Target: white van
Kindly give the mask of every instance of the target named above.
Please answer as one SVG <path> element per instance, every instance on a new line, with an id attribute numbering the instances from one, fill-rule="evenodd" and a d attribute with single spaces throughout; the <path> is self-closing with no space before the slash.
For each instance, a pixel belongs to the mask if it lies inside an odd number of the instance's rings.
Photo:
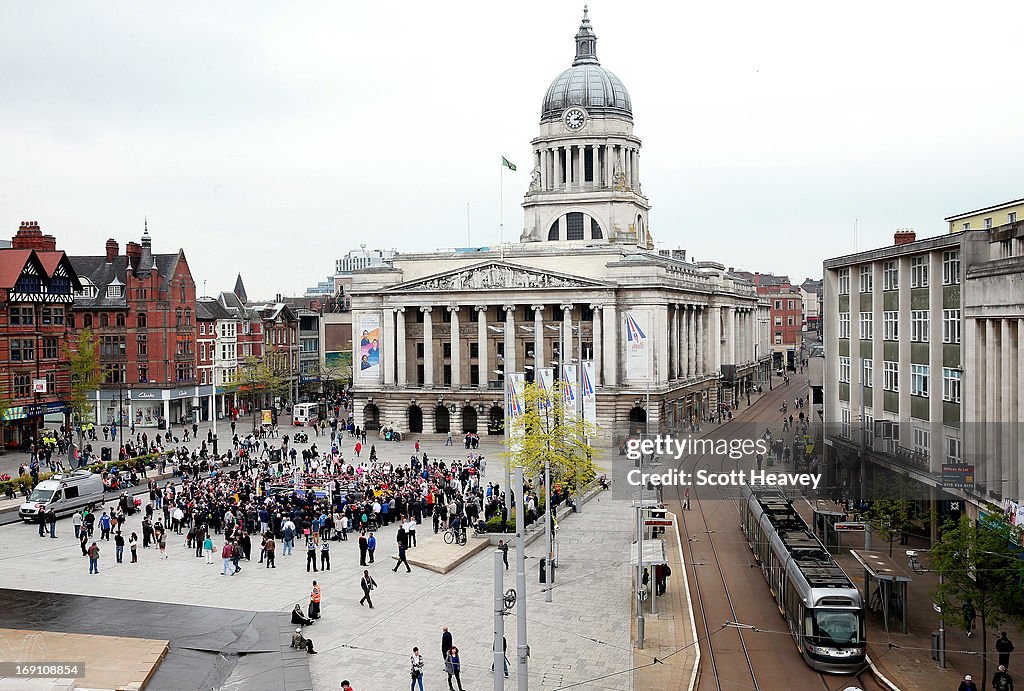
<path id="1" fill-rule="evenodd" d="M 40 520 L 51 507 L 57 515 L 68 514 L 86 507 L 91 507 L 102 504 L 104 500 L 104 487 L 101 475 L 85 470 L 76 470 L 71 473 L 54 475 L 36 485 L 28 499 L 19 509 L 19 517 L 28 522 Z"/>
<path id="2" fill-rule="evenodd" d="M 293 408 L 293 425 L 298 426 L 306 425 L 312 420 L 318 417 L 318 403 L 298 403 Z"/>

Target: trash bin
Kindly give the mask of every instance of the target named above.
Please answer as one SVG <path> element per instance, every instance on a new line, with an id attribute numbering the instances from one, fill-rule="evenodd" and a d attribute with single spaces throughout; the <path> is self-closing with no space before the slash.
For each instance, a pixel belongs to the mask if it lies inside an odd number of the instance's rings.
<path id="1" fill-rule="evenodd" d="M 101 462 L 109 462 L 112 460 L 111 451 L 111 447 L 101 447 Z"/>
<path id="2" fill-rule="evenodd" d="M 539 583 L 547 583 L 547 558 L 540 558 L 540 566 Z M 552 570 L 552 583 L 554 580 L 554 564 Z"/>

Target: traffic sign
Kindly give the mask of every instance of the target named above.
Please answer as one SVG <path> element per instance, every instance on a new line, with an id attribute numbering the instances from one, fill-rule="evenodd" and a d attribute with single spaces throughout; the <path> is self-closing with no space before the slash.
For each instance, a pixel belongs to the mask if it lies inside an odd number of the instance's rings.
<path id="1" fill-rule="evenodd" d="M 845 532 L 865 531 L 865 524 L 858 522 L 838 522 L 834 524 L 834 529 L 838 532 L 847 531 Z"/>
<path id="2" fill-rule="evenodd" d="M 646 601 L 648 594 L 648 589 L 646 586 L 642 586 L 637 592 L 637 596 L 640 602 Z"/>
<path id="3" fill-rule="evenodd" d="M 670 526 L 674 523 L 669 519 L 644 519 L 644 526 Z"/>

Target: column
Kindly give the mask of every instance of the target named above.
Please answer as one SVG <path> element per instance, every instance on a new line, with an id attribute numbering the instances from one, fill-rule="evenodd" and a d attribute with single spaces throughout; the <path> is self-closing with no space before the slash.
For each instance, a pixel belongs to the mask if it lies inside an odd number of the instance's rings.
<path id="1" fill-rule="evenodd" d="M 1011 429 L 1016 429 L 1016 452 L 1014 457 L 1019 459 L 1024 452 L 1024 425 L 1019 422 L 1024 414 L 1024 384 L 1021 380 L 1021 374 L 1024 370 L 1024 326 L 1024 319 L 1017 319 L 1016 357 L 1016 373 L 1017 379 L 1014 386 L 1011 390 L 1011 395 L 1015 395 L 1017 399 L 1015 416 L 1010 419 L 1016 423 Z M 1019 466 L 1014 463 L 1013 470 L 1017 478 L 1015 497 L 1021 497 L 1022 486 Z M 961 423 L 961 431 L 964 424 Z"/>
<path id="2" fill-rule="evenodd" d="M 1016 356 L 1013 352 L 1011 326 L 1011 319 L 1000 319 L 1000 383 L 1000 403 L 998 423 L 1000 442 L 1000 451 L 998 457 L 999 479 L 1008 479 L 999 488 L 1002 497 L 1011 497 L 1016 499 L 1016 463 L 1008 460 L 1018 458 L 1012 455 L 1013 445 L 1010 439 L 1011 433 L 1015 426 L 1020 423 L 1020 418 L 1016 417 L 1014 407 L 1011 401 L 1016 395 L 1016 391 L 1011 386 L 1016 364 Z M 936 381 L 933 374 L 932 382 Z"/>
<path id="3" fill-rule="evenodd" d="M 672 349 L 672 377 L 677 380 L 680 379 L 684 371 L 681 360 L 681 356 L 683 349 L 682 325 L 685 313 L 681 305 L 675 304 L 673 310 Z"/>
<path id="4" fill-rule="evenodd" d="M 405 307 L 399 307 L 395 309 L 397 320 L 397 333 L 396 337 L 397 357 L 397 386 L 402 387 L 407 387 L 407 373 L 406 340 Z"/>
<path id="5" fill-rule="evenodd" d="M 1000 452 L 997 435 L 1000 405 L 999 387 L 998 336 L 997 320 L 987 319 L 983 321 L 985 333 L 985 382 L 986 400 L 983 429 L 987 440 L 984 457 L 977 460 L 985 466 L 984 472 L 978 472 L 981 478 L 980 482 L 985 483 L 984 493 L 987 497 L 991 489 L 1000 487 L 999 481 L 1003 477 L 999 474 L 998 457 Z"/>
<path id="6" fill-rule="evenodd" d="M 639 149 L 634 150 L 633 174 L 635 183 L 634 188 L 639 191 L 640 187 L 639 160 Z"/>
<path id="7" fill-rule="evenodd" d="M 632 148 L 624 148 L 624 172 L 628 187 L 632 187 Z"/>
<path id="8" fill-rule="evenodd" d="M 488 306 L 476 306 L 477 318 L 478 362 L 478 388 L 485 391 L 488 387 L 488 383 L 490 372 L 489 366 L 487 324 Z"/>
<path id="9" fill-rule="evenodd" d="M 604 312 L 602 316 L 602 329 L 604 341 L 603 348 L 603 359 L 604 381 L 607 386 L 618 386 L 618 356 L 620 347 L 618 341 L 618 335 L 619 323 L 617 315 L 617 307 L 613 304 L 606 304 L 604 308 Z"/>
<path id="10" fill-rule="evenodd" d="M 382 312 L 381 328 L 384 349 L 383 362 L 384 386 L 393 386 L 395 382 L 394 360 L 395 356 L 394 324 L 395 316 L 393 308 L 384 308 Z"/>
<path id="11" fill-rule="evenodd" d="M 459 306 L 449 306 L 447 309 L 450 314 L 450 338 L 451 356 L 450 360 L 452 372 L 451 381 L 451 388 L 458 389 L 461 384 L 461 354 L 460 350 L 461 342 L 460 335 Z"/>
<path id="12" fill-rule="evenodd" d="M 592 333 L 593 351 L 592 356 L 594 364 L 594 379 L 593 384 L 595 388 L 599 386 L 603 383 L 603 366 L 602 355 L 603 351 L 602 334 L 602 305 L 595 304 L 590 306 L 593 315 L 592 326 Z"/>
<path id="13" fill-rule="evenodd" d="M 516 360 L 515 305 L 504 305 L 503 309 L 505 313 L 504 346 L 503 365 L 502 369 L 504 373 L 511 373 L 516 371 Z"/>
<path id="14" fill-rule="evenodd" d="M 431 307 L 427 306 L 419 308 L 423 314 L 424 370 L 424 388 L 433 388 L 433 343 Z"/>
<path id="15" fill-rule="evenodd" d="M 704 329 L 704 308 L 696 305 L 694 318 L 695 328 L 695 368 L 697 376 L 703 376 L 708 370 L 704 343 L 706 335 Z"/>
<path id="16" fill-rule="evenodd" d="M 573 346 L 573 324 L 572 315 L 573 305 L 569 304 L 559 305 L 563 313 L 562 328 L 562 346 L 565 350 L 559 354 L 560 366 L 571 362 L 575 350 Z"/>
<path id="17" fill-rule="evenodd" d="M 544 367 L 544 354 L 543 347 L 544 343 L 543 332 L 543 315 L 544 305 L 534 305 L 530 307 L 534 312 L 534 361 L 533 366 L 537 369 Z M 535 376 L 539 376 L 536 371 L 535 369 Z"/>
<path id="18" fill-rule="evenodd" d="M 696 310 L 694 305 L 688 305 L 686 313 L 687 317 L 686 321 L 687 329 L 686 350 L 687 354 L 686 371 L 686 379 L 693 379 L 696 375 L 696 344 L 698 343 L 696 332 Z"/>

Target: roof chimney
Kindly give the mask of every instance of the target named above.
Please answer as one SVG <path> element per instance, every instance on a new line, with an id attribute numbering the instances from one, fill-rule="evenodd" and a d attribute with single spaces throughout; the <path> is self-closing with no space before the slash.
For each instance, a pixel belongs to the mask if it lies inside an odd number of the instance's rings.
<path id="1" fill-rule="evenodd" d="M 129 260 L 136 269 L 140 268 L 139 262 L 142 252 L 142 248 L 140 244 L 135 242 L 127 242 L 125 248 L 126 255 L 129 259 Z"/>
<path id="2" fill-rule="evenodd" d="M 916 231 L 909 229 L 904 230 L 899 230 L 894 233 L 894 245 L 901 245 L 911 243 L 916 240 Z"/>
<path id="3" fill-rule="evenodd" d="M 112 263 L 119 253 L 119 245 L 117 241 L 111 238 L 106 241 L 105 251 L 106 257 L 106 263 Z"/>
<path id="4" fill-rule="evenodd" d="M 39 251 L 56 251 L 56 242 L 54 236 L 42 234 L 38 221 L 23 221 L 20 225 L 18 232 L 12 239 L 12 248 L 17 249 L 31 249 Z"/>

